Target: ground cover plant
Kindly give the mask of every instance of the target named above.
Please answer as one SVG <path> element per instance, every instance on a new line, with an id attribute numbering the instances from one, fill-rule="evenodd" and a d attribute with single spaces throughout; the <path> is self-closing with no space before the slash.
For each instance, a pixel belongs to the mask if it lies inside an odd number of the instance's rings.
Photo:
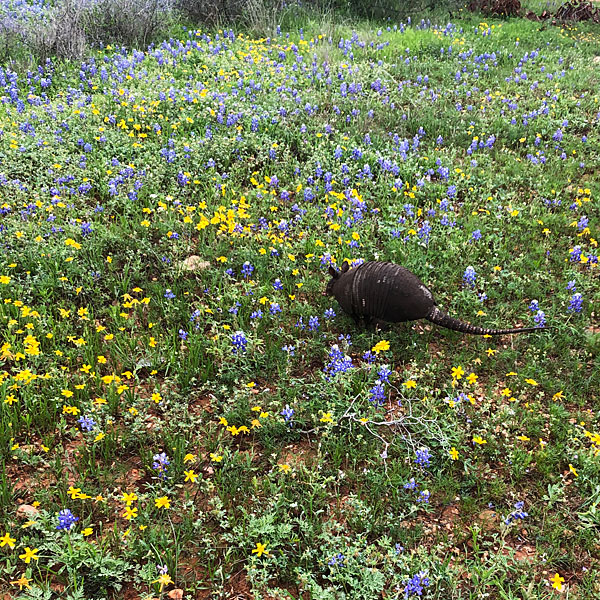
<path id="1" fill-rule="evenodd" d="M 525 20 L 483 21 L 469 17 L 441 26 L 420 20 L 377 27 L 307 23 L 257 40 L 234 30 L 188 31 L 145 50 L 104 47 L 77 64 L 50 60 L 28 72 L 0 69 L 0 558 L 2 591 L 9 598 L 413 598 L 597 598 L 599 504 L 598 303 L 599 34 L 591 25 L 557 28 Z M 390 260 L 406 266 L 431 288 L 443 309 L 482 327 L 539 326 L 544 332 L 495 339 L 462 335 L 421 321 L 383 331 L 358 328 L 324 292 L 328 267 L 346 261 Z"/>

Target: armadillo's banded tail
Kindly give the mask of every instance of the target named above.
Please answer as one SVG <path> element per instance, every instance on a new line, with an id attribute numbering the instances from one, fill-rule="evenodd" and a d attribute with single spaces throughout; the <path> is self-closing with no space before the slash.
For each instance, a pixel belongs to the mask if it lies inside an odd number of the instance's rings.
<path id="1" fill-rule="evenodd" d="M 543 331 L 543 328 L 538 327 L 503 329 L 488 329 L 472 325 L 468 323 L 451 317 L 436 307 L 438 306 L 433 306 L 426 318 L 433 323 L 452 330 L 475 335 L 500 335 L 517 333 L 536 332 Z"/>

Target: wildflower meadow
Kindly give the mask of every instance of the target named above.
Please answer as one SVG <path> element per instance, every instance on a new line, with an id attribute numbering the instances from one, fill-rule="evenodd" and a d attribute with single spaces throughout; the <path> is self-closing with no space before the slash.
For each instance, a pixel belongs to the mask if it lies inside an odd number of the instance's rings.
<path id="1" fill-rule="evenodd" d="M 175 27 L 171 37 L 142 47 L 95 43 L 80 60 L 49 57 L 32 67 L 3 62 L 0 80 L 0 598 L 24 600 L 181 599 L 539 599 L 599 597 L 600 464 L 599 365 L 600 25 L 556 25 L 519 18 L 495 19 L 460 11 L 450 20 L 409 19 L 370 23 L 301 16 L 261 37 L 240 29 Z M 382 329 L 358 326 L 325 291 L 329 267 L 381 259 L 404 265 L 425 282 L 447 314 L 486 328 L 537 327 L 534 333 L 493 337 L 464 335 L 419 320 Z"/>

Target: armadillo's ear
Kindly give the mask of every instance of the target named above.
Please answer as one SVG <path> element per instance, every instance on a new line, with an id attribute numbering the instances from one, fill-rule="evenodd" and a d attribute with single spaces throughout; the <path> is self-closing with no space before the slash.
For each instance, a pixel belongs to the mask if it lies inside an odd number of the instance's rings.
<path id="1" fill-rule="evenodd" d="M 341 267 L 341 271 L 342 273 L 346 273 L 349 269 L 350 264 L 349 263 L 348 261 L 344 261 L 344 262 Z"/>
<path id="2" fill-rule="evenodd" d="M 339 273 L 333 266 L 329 266 L 328 273 L 329 271 L 330 276 L 334 278 L 334 279 L 338 278 L 340 274 Z"/>

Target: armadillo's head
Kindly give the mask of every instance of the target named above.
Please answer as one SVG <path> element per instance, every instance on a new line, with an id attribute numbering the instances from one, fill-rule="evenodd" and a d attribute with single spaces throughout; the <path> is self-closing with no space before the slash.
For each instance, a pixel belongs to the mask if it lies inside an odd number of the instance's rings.
<path id="1" fill-rule="evenodd" d="M 336 270 L 333 266 L 330 266 L 328 271 L 331 276 L 331 278 L 327 284 L 324 295 L 329 296 L 334 295 L 334 286 L 336 281 L 340 278 L 341 274 L 346 273 L 349 268 L 349 262 L 343 262 L 342 266 L 340 271 Z"/>

